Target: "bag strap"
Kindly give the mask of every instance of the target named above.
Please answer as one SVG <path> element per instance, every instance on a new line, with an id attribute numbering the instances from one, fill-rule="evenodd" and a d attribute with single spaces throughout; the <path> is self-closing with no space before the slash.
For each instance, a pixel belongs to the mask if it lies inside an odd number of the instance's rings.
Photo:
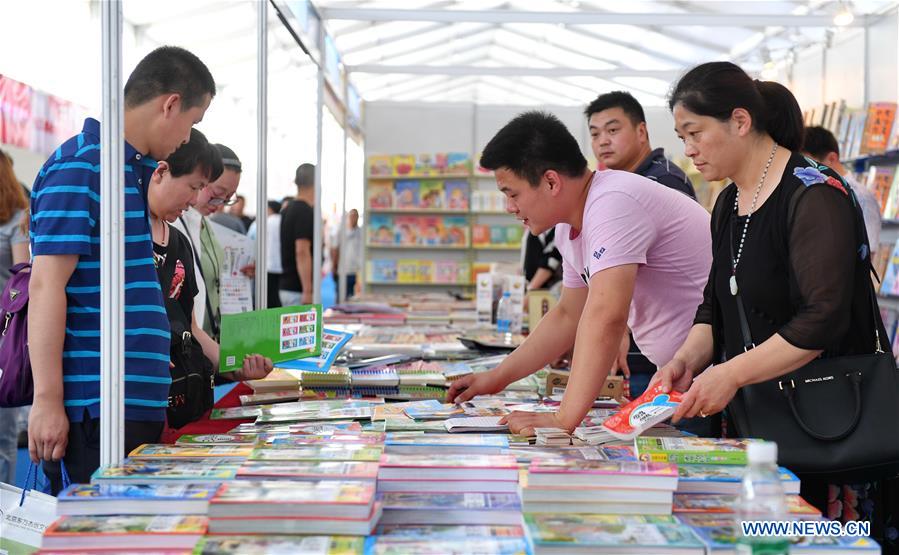
<path id="1" fill-rule="evenodd" d="M 195 266 L 201 277 L 205 281 L 206 279 L 202 269 L 202 264 L 190 230 L 183 218 L 183 216 L 179 216 L 179 220 L 182 224 L 186 232 L 185 234 L 189 241 L 195 262 Z M 218 324 L 215 318 L 209 297 L 208 290 L 204 296 L 207 317 L 214 336 L 217 338 L 220 332 Z"/>
<path id="2" fill-rule="evenodd" d="M 860 250 L 865 249 L 862 253 L 862 261 L 870 273 L 877 277 L 870 256 L 870 246 L 860 205 L 850 185 L 840 178 L 849 197 L 852 205 L 855 217 L 855 231 L 857 242 L 860 246 Z M 880 325 L 878 304 L 873 284 L 870 279 L 866 279 L 872 315 L 875 344 L 874 353 L 879 354 L 883 353 L 879 331 Z M 741 294 L 738 292 L 735 296 L 742 338 L 745 352 L 755 347 L 752 337 Z M 787 232 L 791 227 L 795 208 L 801 194 L 807 188 L 799 188 L 793 194 L 788 205 L 787 218 Z M 729 239 L 729 247 L 733 259 L 733 241 Z M 733 217 L 729 225 L 733 226 Z"/>

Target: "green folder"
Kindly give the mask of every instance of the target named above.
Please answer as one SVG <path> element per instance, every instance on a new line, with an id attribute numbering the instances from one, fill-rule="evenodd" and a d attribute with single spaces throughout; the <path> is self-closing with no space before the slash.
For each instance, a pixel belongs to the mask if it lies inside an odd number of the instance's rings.
<path id="1" fill-rule="evenodd" d="M 320 355 L 322 340 L 322 305 L 302 305 L 298 306 L 267 309 L 235 314 L 222 315 L 220 339 L 220 373 L 232 372 L 242 368 L 244 357 L 250 354 L 257 354 L 270 358 L 274 363 Z"/>

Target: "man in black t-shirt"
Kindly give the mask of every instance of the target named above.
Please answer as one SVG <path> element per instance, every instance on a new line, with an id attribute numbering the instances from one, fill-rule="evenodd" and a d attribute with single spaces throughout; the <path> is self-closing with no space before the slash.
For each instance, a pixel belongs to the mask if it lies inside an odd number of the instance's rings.
<path id="1" fill-rule="evenodd" d="M 315 249 L 313 249 L 315 188 L 315 165 L 304 163 L 297 168 L 295 178 L 297 189 L 297 195 L 282 212 L 280 231 L 282 267 L 283 272 L 280 278 L 280 299 L 283 307 L 311 303 L 313 298 L 313 258 Z"/>

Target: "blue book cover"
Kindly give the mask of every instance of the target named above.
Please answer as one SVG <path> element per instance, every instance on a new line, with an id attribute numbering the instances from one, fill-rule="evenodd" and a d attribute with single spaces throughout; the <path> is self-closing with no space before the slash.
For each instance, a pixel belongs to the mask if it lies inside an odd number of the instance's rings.
<path id="1" fill-rule="evenodd" d="M 525 539 L 521 538 L 499 537 L 473 537 L 463 538 L 457 537 L 436 539 L 425 537 L 412 538 L 399 536 L 370 536 L 365 539 L 364 555 L 430 553 L 474 553 L 496 555 L 529 555 L 533 553 Z"/>
<path id="2" fill-rule="evenodd" d="M 698 465 L 687 464 L 678 466 L 678 493 L 738 493 L 745 467 L 733 465 Z M 779 471 L 785 494 L 799 494 L 800 481 L 798 477 L 787 468 L 779 467 Z"/>
<path id="3" fill-rule="evenodd" d="M 355 335 L 351 332 L 344 332 L 325 328 L 322 331 L 322 347 L 320 356 L 293 360 L 277 363 L 278 368 L 308 372 L 327 372 L 333 365 L 336 358 L 345 344 Z"/>
<path id="4" fill-rule="evenodd" d="M 138 500 L 169 500 L 173 501 L 186 500 L 210 500 L 218 488 L 217 484 L 213 486 L 193 484 L 73 484 L 61 491 L 58 497 L 58 502 L 63 503 L 76 501 L 95 500 L 119 500 L 123 501 Z"/>
<path id="5" fill-rule="evenodd" d="M 398 180 L 395 184 L 395 193 L 394 206 L 399 209 L 412 209 L 419 208 L 419 198 L 420 182 L 416 180 Z"/>
<path id="6" fill-rule="evenodd" d="M 442 447 L 461 447 L 470 448 L 474 450 L 478 448 L 499 448 L 504 449 L 509 447 L 508 436 L 500 434 L 455 434 L 443 433 L 421 434 L 413 432 L 389 432 L 385 441 L 385 446 L 408 446 L 441 448 Z M 406 411 L 411 410 L 407 407 Z"/>

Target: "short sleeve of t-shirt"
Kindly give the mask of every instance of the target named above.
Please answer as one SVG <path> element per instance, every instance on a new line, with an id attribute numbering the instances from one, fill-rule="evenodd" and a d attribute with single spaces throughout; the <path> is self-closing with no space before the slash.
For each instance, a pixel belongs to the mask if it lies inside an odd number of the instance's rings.
<path id="1" fill-rule="evenodd" d="M 563 258 L 562 264 L 563 274 L 563 278 L 562 282 L 564 287 L 569 288 L 580 288 L 587 287 L 587 283 L 582 279 L 581 275 L 568 260 Z"/>
<path id="2" fill-rule="evenodd" d="M 99 173 L 95 172 L 92 165 L 77 158 L 71 157 L 58 160 L 44 166 L 32 195 L 32 206 L 31 229 L 34 255 L 89 255 L 92 251 L 92 233 L 99 216 Z"/>
<path id="3" fill-rule="evenodd" d="M 617 191 L 611 191 L 595 198 L 585 210 L 583 236 L 585 255 L 585 264 L 589 264 L 590 276 L 609 268 L 629 264 L 645 264 L 647 260 L 647 252 L 655 240 L 657 231 L 656 223 L 650 219 L 645 209 L 628 193 Z"/>

